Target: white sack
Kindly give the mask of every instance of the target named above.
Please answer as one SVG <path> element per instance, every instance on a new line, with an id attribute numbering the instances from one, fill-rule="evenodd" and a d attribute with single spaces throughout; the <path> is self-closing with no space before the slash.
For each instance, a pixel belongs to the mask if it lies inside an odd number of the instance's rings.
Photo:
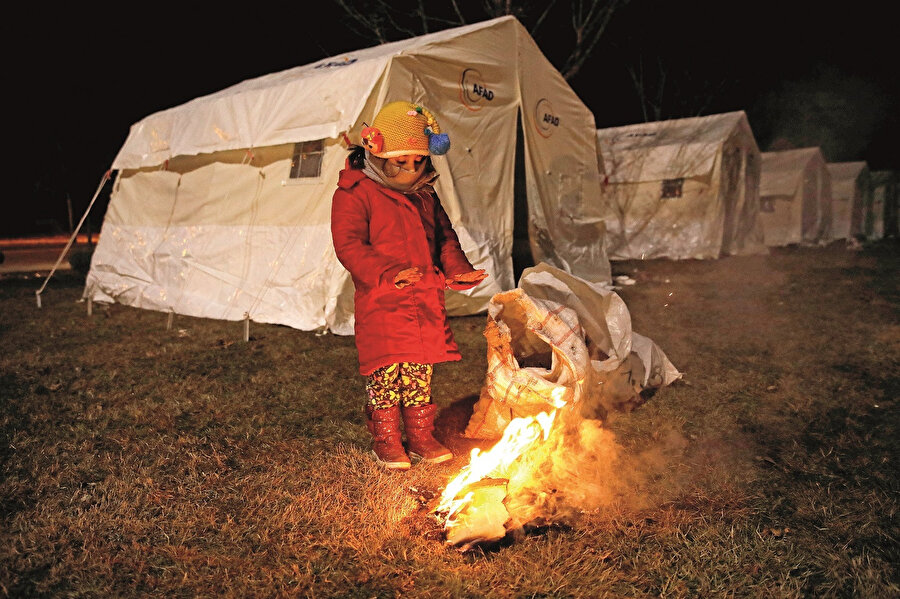
<path id="1" fill-rule="evenodd" d="M 609 411 L 628 409 L 642 402 L 641 391 L 670 384 L 682 376 L 653 341 L 632 331 L 629 310 L 616 293 L 602 285 L 591 283 L 541 262 L 536 267 L 525 270 L 516 289 L 494 295 L 489 304 L 485 335 L 487 339 L 487 375 L 464 435 L 471 438 L 497 439 L 513 418 L 534 415 L 567 405 L 577 407 L 603 419 Z"/>

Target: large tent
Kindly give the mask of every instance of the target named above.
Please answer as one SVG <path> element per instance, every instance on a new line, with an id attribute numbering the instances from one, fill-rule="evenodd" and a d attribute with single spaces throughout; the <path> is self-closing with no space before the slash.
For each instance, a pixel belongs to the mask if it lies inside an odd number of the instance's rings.
<path id="1" fill-rule="evenodd" d="M 603 176 L 603 213 L 606 218 L 610 259 L 689 258 L 717 258 L 721 255 L 765 252 L 758 220 L 760 153 L 745 112 L 739 111 L 708 116 L 671 120 L 599 129 L 597 133 L 600 169 Z"/>
<path id="2" fill-rule="evenodd" d="M 769 247 L 799 244 L 812 245 L 825 244 L 831 241 L 832 203 L 831 179 L 826 165 L 826 161 L 819 146 L 762 153 L 762 163 L 760 197 L 760 217 L 762 224 L 765 243 Z"/>
<path id="3" fill-rule="evenodd" d="M 868 164 L 864 161 L 826 163 L 831 178 L 832 194 L 832 237 L 836 240 L 852 238 L 863 235 L 865 216 L 871 203 L 871 185 Z"/>
<path id="4" fill-rule="evenodd" d="M 610 281 L 603 219 L 592 212 L 599 196 L 594 117 L 515 17 L 500 18 L 366 49 L 244 81 L 223 90 L 153 114 L 134 124 L 112 167 L 117 176 L 83 294 L 88 299 L 192 316 L 282 324 L 303 330 L 329 330 L 337 334 L 353 333 L 352 281 L 333 253 L 329 227 L 331 198 L 348 153 L 346 140 L 359 140 L 361 130 L 387 101 L 406 100 L 421 103 L 432 111 L 452 142 L 448 154 L 434 158 L 440 176 L 435 186 L 473 264 L 491 276 L 472 291 L 447 293 L 447 308 L 451 316 L 482 313 L 495 293 L 515 287 L 512 254 L 515 221 L 526 213 L 532 262 L 544 262 L 590 281 Z"/>

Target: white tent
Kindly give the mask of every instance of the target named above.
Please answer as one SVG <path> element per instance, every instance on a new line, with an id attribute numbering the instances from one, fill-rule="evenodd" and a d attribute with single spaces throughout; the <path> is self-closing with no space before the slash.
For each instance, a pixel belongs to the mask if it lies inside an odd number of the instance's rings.
<path id="1" fill-rule="evenodd" d="M 863 233 L 864 217 L 871 200 L 871 189 L 868 166 L 865 161 L 856 161 L 852 162 L 826 163 L 831 178 L 832 196 L 832 237 L 837 240 L 855 237 Z"/>
<path id="2" fill-rule="evenodd" d="M 744 111 L 707 116 L 636 124 L 597 130 L 600 169 L 604 176 L 603 201 L 609 240 L 610 259 L 639 259 L 664 257 L 676 259 L 715 258 L 724 255 L 765 252 L 758 220 L 760 152 Z"/>
<path id="3" fill-rule="evenodd" d="M 201 317 L 284 324 L 302 330 L 329 330 L 340 335 L 353 333 L 352 281 L 334 256 L 329 227 L 331 197 L 348 152 L 344 135 L 358 143 L 361 130 L 385 103 L 399 99 L 420 102 L 432 111 L 452 142 L 448 154 L 435 158 L 438 192 L 474 265 L 491 275 L 485 283 L 466 293 L 447 292 L 447 307 L 451 316 L 483 312 L 494 293 L 515 287 L 511 253 L 515 212 L 527 210 L 531 257 L 592 281 L 610 281 L 603 220 L 591 212 L 599 195 L 593 116 L 515 18 L 505 17 L 375 47 L 255 78 L 147 117 L 133 125 L 112 166 L 117 175 L 83 295 L 88 299 Z M 528 198 L 514 196 L 516 168 L 522 169 Z M 521 124 L 523 155 L 516 157 L 517 121 Z"/>
<path id="4" fill-rule="evenodd" d="M 819 147 L 804 148 L 762 153 L 760 201 L 760 217 L 763 227 L 764 240 L 767 246 L 782 246 L 794 244 L 825 244 L 831 241 L 832 201 L 831 181 L 824 157 Z"/>

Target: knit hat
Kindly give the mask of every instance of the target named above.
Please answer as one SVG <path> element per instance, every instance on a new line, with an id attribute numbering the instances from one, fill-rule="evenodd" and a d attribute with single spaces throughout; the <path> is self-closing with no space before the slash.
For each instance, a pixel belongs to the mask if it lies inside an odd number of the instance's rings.
<path id="1" fill-rule="evenodd" d="M 366 126 L 362 132 L 362 144 L 374 155 L 381 158 L 387 158 L 409 154 L 428 155 L 443 155 L 449 150 L 450 143 L 448 135 L 440 132 L 440 127 L 430 112 L 423 106 L 404 101 L 397 101 L 384 105 L 376 116 L 371 126 Z"/>

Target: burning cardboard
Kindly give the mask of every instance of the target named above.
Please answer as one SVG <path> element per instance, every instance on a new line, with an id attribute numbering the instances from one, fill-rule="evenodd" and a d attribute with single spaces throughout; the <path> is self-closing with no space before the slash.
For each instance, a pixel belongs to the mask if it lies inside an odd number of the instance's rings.
<path id="1" fill-rule="evenodd" d="M 502 479 L 483 479 L 470 485 L 467 491 L 468 496 L 466 502 L 448 523 L 445 530 L 447 543 L 465 551 L 478 544 L 500 540 L 508 533 L 505 526 L 511 517 L 504 504 L 507 494 L 507 481 Z"/>

